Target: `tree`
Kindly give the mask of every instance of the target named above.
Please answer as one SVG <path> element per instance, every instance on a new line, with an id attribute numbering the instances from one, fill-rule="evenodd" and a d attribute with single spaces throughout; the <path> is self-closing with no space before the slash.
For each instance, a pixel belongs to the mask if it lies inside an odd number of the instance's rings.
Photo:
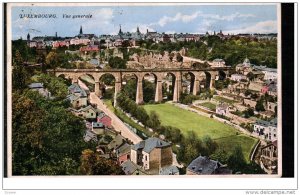
<path id="1" fill-rule="evenodd" d="M 228 161 L 228 165 L 233 171 L 234 172 L 242 171 L 245 167 L 246 165 L 246 161 L 243 154 L 242 149 L 243 148 L 239 145 L 237 146 L 235 146 L 233 151 L 231 155 L 229 156 Z"/>
<path id="2" fill-rule="evenodd" d="M 45 59 L 46 64 L 50 67 L 48 68 L 55 69 L 59 66 L 58 54 L 55 52 L 51 51 L 46 57 L 46 61 Z"/>
<path id="3" fill-rule="evenodd" d="M 159 119 L 159 117 L 155 111 L 151 111 L 150 113 L 148 122 L 147 122 L 149 127 L 154 128 L 152 129 L 156 129 L 160 127 L 161 123 Z"/>
<path id="4" fill-rule="evenodd" d="M 58 77 L 54 77 L 47 74 L 42 74 L 38 76 L 38 81 L 44 84 L 44 87 L 48 89 L 51 94 L 52 95 L 57 98 L 60 99 L 65 99 L 66 95 L 67 97 L 68 91 L 67 86 L 64 81 L 63 78 Z"/>
<path id="5" fill-rule="evenodd" d="M 87 149 L 82 152 L 81 158 L 80 173 L 86 175 L 124 175 L 124 172 L 123 172 L 121 167 L 117 165 L 114 161 L 100 157 L 100 155 L 89 149 Z"/>
<path id="6" fill-rule="evenodd" d="M 63 101 L 45 99 L 45 98 L 35 91 L 26 90 L 21 93 L 13 93 L 12 112 L 12 135 L 13 175 L 55 175 L 78 174 L 79 161 L 80 153 L 86 145 L 82 138 L 84 132 L 85 126 L 81 118 L 79 118 L 66 111 L 64 105 Z"/>
<path id="7" fill-rule="evenodd" d="M 255 107 L 256 111 L 265 111 L 264 105 L 264 101 L 262 98 L 258 100 L 256 106 Z"/>
<path id="8" fill-rule="evenodd" d="M 251 81 L 253 81 L 255 77 L 255 75 L 251 72 L 250 71 L 247 75 L 247 78 Z"/>
<path id="9" fill-rule="evenodd" d="M 121 59 L 123 58 L 117 57 L 113 57 L 109 58 L 108 62 L 109 66 L 113 69 L 126 69 L 126 60 Z"/>
<path id="10" fill-rule="evenodd" d="M 12 88 L 14 89 L 23 90 L 25 87 L 26 89 L 26 81 L 28 80 L 29 76 L 24 66 L 23 65 L 23 60 L 19 51 L 17 50 L 15 55 L 13 58 L 13 62 L 12 79 Z"/>

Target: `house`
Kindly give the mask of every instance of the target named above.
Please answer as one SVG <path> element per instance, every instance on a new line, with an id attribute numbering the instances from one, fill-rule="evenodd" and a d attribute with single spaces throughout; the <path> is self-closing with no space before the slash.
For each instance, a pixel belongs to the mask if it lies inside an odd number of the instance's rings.
<path id="1" fill-rule="evenodd" d="M 242 80 L 248 80 L 248 79 L 245 75 L 241 74 L 232 74 L 230 79 L 234 81 L 236 81 L 240 82 Z"/>
<path id="2" fill-rule="evenodd" d="M 271 102 L 267 102 L 267 105 L 266 110 L 271 111 L 275 113 L 277 110 L 277 103 Z"/>
<path id="3" fill-rule="evenodd" d="M 186 172 L 187 175 L 216 175 L 220 174 L 221 175 L 232 174 L 232 170 L 228 169 L 226 165 L 222 165 L 220 162 L 213 160 L 206 156 L 201 156 L 200 154 L 200 156 L 192 161 L 188 166 Z"/>
<path id="4" fill-rule="evenodd" d="M 243 104 L 248 107 L 255 108 L 255 107 L 257 103 L 257 101 L 250 99 L 245 98 L 243 101 Z"/>
<path id="5" fill-rule="evenodd" d="M 253 91 L 261 92 L 262 88 L 265 86 L 263 82 L 261 81 L 251 81 L 248 88 L 249 89 Z"/>
<path id="6" fill-rule="evenodd" d="M 267 91 L 268 95 L 274 96 L 277 96 L 277 84 L 275 83 L 271 83 L 273 84 L 270 84 L 268 88 L 268 93 Z"/>
<path id="7" fill-rule="evenodd" d="M 116 152 L 116 150 L 124 144 L 126 143 L 126 139 L 121 135 L 119 134 L 107 145 L 108 149 L 114 152 Z"/>
<path id="8" fill-rule="evenodd" d="M 274 112 L 267 110 L 265 111 L 259 112 L 260 115 L 264 118 L 270 118 L 274 116 Z"/>
<path id="9" fill-rule="evenodd" d="M 48 90 L 44 88 L 42 83 L 32 83 L 29 85 L 27 86 L 31 89 L 29 90 L 36 91 L 41 95 L 46 98 L 51 98 L 51 94 Z"/>
<path id="10" fill-rule="evenodd" d="M 110 128 L 112 128 L 112 120 L 109 116 L 102 112 L 101 112 L 97 118 L 97 122 L 99 122 L 103 123 L 105 127 Z"/>
<path id="11" fill-rule="evenodd" d="M 217 105 L 216 109 L 216 113 L 220 115 L 225 116 L 229 113 L 229 106 L 227 104 L 223 103 L 222 103 L 218 105 Z"/>
<path id="12" fill-rule="evenodd" d="M 273 141 L 277 140 L 277 118 L 272 119 L 274 120 L 269 121 L 261 120 L 257 120 L 255 124 L 254 125 L 254 129 L 253 133 L 259 136 L 268 141 Z"/>
<path id="13" fill-rule="evenodd" d="M 96 133 L 97 135 L 101 135 L 105 134 L 105 128 L 103 124 L 101 123 L 96 122 L 92 122 L 92 131 Z"/>
<path id="14" fill-rule="evenodd" d="M 92 106 L 90 105 L 87 106 L 82 108 L 77 111 L 78 112 L 78 116 L 83 117 L 86 119 L 96 119 L 97 115 L 100 111 Z"/>
<path id="15" fill-rule="evenodd" d="M 142 168 L 131 161 L 129 160 L 126 161 L 121 164 L 122 169 L 126 175 L 145 175 L 145 173 L 140 169 Z"/>
<path id="16" fill-rule="evenodd" d="M 117 159 L 119 164 L 121 164 L 126 161 L 129 160 L 130 160 L 131 147 L 132 146 L 126 143 L 124 144 L 116 150 Z"/>
<path id="17" fill-rule="evenodd" d="M 90 39 L 86 38 L 79 38 L 77 37 L 70 40 L 70 45 L 88 45 L 90 43 Z"/>
<path id="18" fill-rule="evenodd" d="M 267 173 L 272 174 L 277 173 L 278 159 L 278 152 L 277 145 L 277 141 L 278 140 L 274 141 L 270 144 L 261 148 L 260 164 L 262 169 L 266 171 Z"/>
<path id="19" fill-rule="evenodd" d="M 98 45 L 87 45 L 89 46 L 84 46 L 80 48 L 80 52 L 84 54 L 88 54 L 95 53 L 99 52 L 99 48 Z"/>
<path id="20" fill-rule="evenodd" d="M 72 107 L 77 108 L 84 107 L 82 106 L 87 106 L 87 98 L 78 96 L 73 94 L 69 94 L 66 99 L 72 104 Z"/>
<path id="21" fill-rule="evenodd" d="M 85 90 L 81 89 L 79 85 L 76 83 L 75 83 L 68 87 L 69 95 L 67 96 L 67 100 L 69 100 L 73 107 L 78 108 L 78 107 L 87 106 L 87 94 Z"/>
<path id="22" fill-rule="evenodd" d="M 245 58 L 243 62 L 243 63 L 236 65 L 236 72 L 240 73 L 244 75 L 246 75 L 250 72 L 252 71 L 252 67 L 253 65 L 251 64 L 249 59 L 247 58 Z"/>
<path id="23" fill-rule="evenodd" d="M 86 130 L 85 135 L 83 137 L 85 142 L 88 142 L 92 140 L 92 141 L 97 142 L 98 141 L 97 136 L 95 133 L 89 130 Z"/>
<path id="24" fill-rule="evenodd" d="M 225 61 L 222 59 L 214 59 L 213 62 L 212 67 L 225 67 L 226 65 L 225 66 Z"/>
<path id="25" fill-rule="evenodd" d="M 265 66 L 253 66 L 253 69 L 256 70 L 263 72 L 264 76 L 264 78 L 262 79 L 269 81 L 273 81 L 277 80 L 278 75 L 277 73 L 277 69 L 273 68 L 268 68 Z"/>
<path id="26" fill-rule="evenodd" d="M 132 146 L 131 151 L 131 161 L 136 164 L 142 167 L 144 171 L 148 171 L 152 174 L 158 174 L 160 169 L 164 167 L 166 167 L 172 165 L 173 160 L 172 149 L 171 144 L 154 137 L 142 141 Z"/>
<path id="27" fill-rule="evenodd" d="M 160 175 L 179 175 L 179 171 L 177 167 L 173 165 L 169 166 L 168 166 L 160 169 L 159 174 Z"/>

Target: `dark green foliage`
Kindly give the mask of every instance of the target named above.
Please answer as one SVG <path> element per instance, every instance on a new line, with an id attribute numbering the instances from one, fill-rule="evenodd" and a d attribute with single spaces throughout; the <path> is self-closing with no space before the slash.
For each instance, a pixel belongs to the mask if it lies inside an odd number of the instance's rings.
<path id="1" fill-rule="evenodd" d="M 242 151 L 242 150 L 241 146 L 235 146 L 233 153 L 229 155 L 228 160 L 228 166 L 232 169 L 234 173 L 240 171 L 244 169 L 246 165 L 247 164 L 243 154 Z"/>
<path id="2" fill-rule="evenodd" d="M 180 103 L 188 105 L 189 104 L 190 104 L 195 100 L 201 99 L 200 98 L 200 97 L 195 95 L 182 93 L 180 96 Z"/>
<path id="3" fill-rule="evenodd" d="M 155 83 L 149 82 L 151 81 L 143 80 L 143 99 L 145 103 L 147 103 L 154 100 L 155 96 Z"/>
<path id="4" fill-rule="evenodd" d="M 123 59 L 119 57 L 112 57 L 110 58 L 109 58 L 108 62 L 109 66 L 113 69 L 126 69 L 126 60 Z"/>
<path id="5" fill-rule="evenodd" d="M 14 57 L 13 58 L 13 62 L 12 79 L 12 88 L 15 90 L 22 90 L 25 88 L 26 88 L 27 81 L 29 78 L 29 73 L 28 73 L 23 65 L 23 59 L 21 56 L 20 52 L 17 50 Z"/>
<path id="6" fill-rule="evenodd" d="M 38 76 L 38 81 L 44 84 L 44 87 L 48 89 L 52 96 L 53 96 L 59 99 L 65 99 L 68 93 L 68 89 L 66 84 L 65 83 L 64 79 L 59 77 L 53 77 L 47 74 L 42 74 Z"/>
<path id="7" fill-rule="evenodd" d="M 178 51 L 184 47 L 188 49 L 187 55 L 192 57 L 210 61 L 217 58 L 221 58 L 225 60 L 226 64 L 234 66 L 242 62 L 247 57 L 250 59 L 251 63 L 258 65 L 265 65 L 271 68 L 277 68 L 277 40 L 250 40 L 249 38 L 241 37 L 235 37 L 227 40 L 223 40 L 216 36 L 209 36 L 207 37 L 203 37 L 200 41 L 194 42 L 185 42 L 187 41 L 172 43 L 154 43 L 145 41 L 141 46 L 147 49 L 156 50 L 159 52 L 168 51 L 170 52 L 175 50 Z"/>
<path id="8" fill-rule="evenodd" d="M 82 150 L 87 146 L 83 141 L 83 136 L 85 127 L 83 121 L 79 118 L 66 111 L 64 106 L 64 102 L 56 100 L 48 100 L 42 97 L 37 92 L 25 91 L 22 93 L 13 93 L 12 112 L 12 130 L 13 171 L 13 175 L 55 175 L 78 174 L 79 158 Z"/>
<path id="9" fill-rule="evenodd" d="M 110 159 L 106 159 L 102 157 L 97 153 L 89 149 L 82 151 L 81 159 L 80 172 L 80 173 L 86 175 L 124 175 L 124 173 L 121 167 L 112 160 Z"/>
<path id="10" fill-rule="evenodd" d="M 261 98 L 257 101 L 256 107 L 255 105 L 255 110 L 258 111 L 265 111 L 264 104 L 264 100 L 265 99 Z"/>

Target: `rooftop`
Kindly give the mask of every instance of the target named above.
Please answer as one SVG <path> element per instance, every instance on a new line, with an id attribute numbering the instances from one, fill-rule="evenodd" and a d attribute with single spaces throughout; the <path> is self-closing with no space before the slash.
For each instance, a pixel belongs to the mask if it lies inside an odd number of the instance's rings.
<path id="1" fill-rule="evenodd" d="M 224 166 L 219 162 L 214 160 L 211 160 L 209 157 L 203 156 L 200 155 L 200 156 L 192 161 L 187 168 L 189 170 L 199 175 L 205 175 L 216 174 L 217 169 Z"/>
<path id="2" fill-rule="evenodd" d="M 27 86 L 31 89 L 43 88 L 43 84 L 41 83 L 31 83 L 31 84 Z"/>
<path id="3" fill-rule="evenodd" d="M 139 143 L 132 146 L 132 149 L 135 150 L 142 149 L 144 152 L 149 153 L 155 148 L 161 148 L 165 147 L 170 146 L 170 143 L 168 143 L 155 137 L 151 137 L 153 138 L 149 138 L 146 140 L 144 140 L 140 142 Z"/>

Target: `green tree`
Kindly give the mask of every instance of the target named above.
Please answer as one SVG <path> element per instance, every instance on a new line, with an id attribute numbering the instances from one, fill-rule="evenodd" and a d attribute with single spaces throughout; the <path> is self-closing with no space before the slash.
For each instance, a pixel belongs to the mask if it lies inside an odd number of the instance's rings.
<path id="1" fill-rule="evenodd" d="M 123 58 L 117 57 L 113 57 L 109 58 L 108 62 L 109 66 L 113 69 L 126 69 L 126 60 L 121 59 Z"/>
<path id="2" fill-rule="evenodd" d="M 242 147 L 239 145 L 237 146 L 235 146 L 233 151 L 231 155 L 228 158 L 228 166 L 234 171 L 232 172 L 237 172 L 241 171 L 245 168 L 246 164 L 246 160 L 245 159 L 242 151 Z"/>
<path id="3" fill-rule="evenodd" d="M 81 174 L 88 175 L 124 175 L 124 172 L 123 172 L 121 167 L 114 162 L 113 160 L 107 159 L 100 157 L 100 155 L 89 149 L 82 151 L 80 170 Z"/>
<path id="4" fill-rule="evenodd" d="M 58 55 L 56 52 L 51 51 L 46 57 L 46 60 L 45 61 L 49 68 L 54 69 L 55 69 L 59 66 L 59 62 Z"/>
<path id="5" fill-rule="evenodd" d="M 159 119 L 159 117 L 155 111 L 151 111 L 150 113 L 148 123 L 147 121 L 148 126 L 154 129 L 156 129 L 160 127 L 161 123 Z"/>
<path id="6" fill-rule="evenodd" d="M 12 88 L 18 90 L 23 90 L 25 87 L 26 89 L 26 83 L 29 77 L 29 75 L 26 70 L 24 66 L 23 65 L 23 60 L 19 51 L 17 50 L 15 55 L 13 58 L 13 62 L 12 79 Z"/>

